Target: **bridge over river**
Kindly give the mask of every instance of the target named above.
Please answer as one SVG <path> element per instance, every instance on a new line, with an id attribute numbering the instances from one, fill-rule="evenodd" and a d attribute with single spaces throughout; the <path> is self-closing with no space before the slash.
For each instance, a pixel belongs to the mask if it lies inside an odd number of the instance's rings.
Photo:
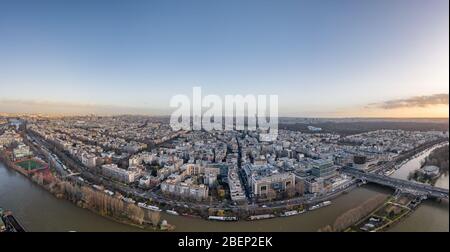
<path id="1" fill-rule="evenodd" d="M 448 199 L 449 193 L 448 189 L 441 188 L 421 183 L 394 178 L 374 173 L 365 172 L 357 169 L 351 168 L 343 168 L 341 171 L 348 174 L 360 179 L 363 181 L 366 181 L 386 186 L 403 191 L 408 191 L 414 194 L 421 195 L 433 198 L 442 199 Z"/>

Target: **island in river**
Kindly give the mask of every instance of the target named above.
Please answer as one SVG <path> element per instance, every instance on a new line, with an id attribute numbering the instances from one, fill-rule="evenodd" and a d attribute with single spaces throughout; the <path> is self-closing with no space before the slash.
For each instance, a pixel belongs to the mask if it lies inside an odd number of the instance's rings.
<path id="1" fill-rule="evenodd" d="M 409 180 L 414 180 L 422 183 L 426 183 L 434 185 L 440 177 L 448 175 L 449 167 L 449 145 L 444 145 L 433 150 L 423 161 L 420 169 L 411 172 L 408 177 Z"/>

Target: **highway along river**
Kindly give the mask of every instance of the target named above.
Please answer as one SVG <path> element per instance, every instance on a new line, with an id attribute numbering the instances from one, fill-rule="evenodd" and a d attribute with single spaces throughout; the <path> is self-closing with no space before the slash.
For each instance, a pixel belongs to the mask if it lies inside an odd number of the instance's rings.
<path id="1" fill-rule="evenodd" d="M 58 199 L 23 176 L 9 169 L 0 162 L 0 206 L 6 209 L 10 209 L 28 231 L 144 231 L 140 229 L 115 222 L 78 207 L 67 201 Z M 357 206 L 369 198 L 379 193 L 390 194 L 391 190 L 375 186 L 368 185 L 356 189 L 333 200 L 333 205 L 296 216 L 249 222 L 250 221 L 226 222 L 215 222 L 180 216 L 162 215 L 163 219 L 176 226 L 176 231 L 316 231 L 320 228 L 334 222 L 337 217 L 346 211 Z M 415 213 L 399 224 L 393 227 L 392 231 L 449 231 L 449 214 L 448 203 L 425 202 Z M 417 170 L 420 160 L 425 157 L 421 155 L 405 164 L 401 169 L 411 168 L 412 162 L 417 161 Z M 439 184 L 446 184 L 448 189 L 448 177 L 440 179 Z"/>

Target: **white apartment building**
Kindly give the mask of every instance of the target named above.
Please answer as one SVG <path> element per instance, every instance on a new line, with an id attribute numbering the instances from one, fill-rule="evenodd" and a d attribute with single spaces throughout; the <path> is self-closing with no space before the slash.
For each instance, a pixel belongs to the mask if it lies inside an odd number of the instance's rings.
<path id="1" fill-rule="evenodd" d="M 208 186 L 201 184 L 199 185 L 190 183 L 167 180 L 162 183 L 161 184 L 161 190 L 163 193 L 167 193 L 176 196 L 188 198 L 192 198 L 198 200 L 203 200 L 208 198 L 209 189 Z"/>
<path id="2" fill-rule="evenodd" d="M 30 149 L 30 147 L 24 144 L 21 144 L 13 150 L 13 153 L 15 160 L 27 157 L 34 155 L 33 154 Z"/>
<path id="3" fill-rule="evenodd" d="M 246 200 L 246 197 L 240 180 L 237 172 L 237 168 L 230 168 L 228 172 L 228 183 L 230 191 L 230 196 L 233 201 L 237 202 L 241 202 Z"/>
<path id="4" fill-rule="evenodd" d="M 139 176 L 139 172 L 134 170 L 127 170 L 119 168 L 116 164 L 104 164 L 106 165 L 102 165 L 102 169 L 103 175 L 104 175 L 113 179 L 127 184 L 129 183 L 133 183 Z"/>

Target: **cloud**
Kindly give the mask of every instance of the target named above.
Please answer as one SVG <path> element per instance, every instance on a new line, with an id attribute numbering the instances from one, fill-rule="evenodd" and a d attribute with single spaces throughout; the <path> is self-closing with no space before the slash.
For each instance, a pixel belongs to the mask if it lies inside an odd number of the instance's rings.
<path id="1" fill-rule="evenodd" d="M 436 94 L 425 96 L 417 96 L 409 98 L 404 99 L 400 99 L 390 100 L 379 103 L 372 103 L 367 106 L 367 108 L 375 108 L 390 109 L 403 108 L 420 107 L 424 107 L 436 105 L 449 105 L 449 94 L 441 93 L 443 94 Z"/>

